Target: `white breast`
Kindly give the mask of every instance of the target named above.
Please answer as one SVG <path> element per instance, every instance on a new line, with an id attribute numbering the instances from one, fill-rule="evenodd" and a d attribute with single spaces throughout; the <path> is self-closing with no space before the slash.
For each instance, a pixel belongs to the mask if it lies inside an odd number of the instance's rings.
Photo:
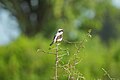
<path id="1" fill-rule="evenodd" d="M 63 38 L 59 38 L 61 39 L 57 39 L 58 42 L 62 41 Z"/>

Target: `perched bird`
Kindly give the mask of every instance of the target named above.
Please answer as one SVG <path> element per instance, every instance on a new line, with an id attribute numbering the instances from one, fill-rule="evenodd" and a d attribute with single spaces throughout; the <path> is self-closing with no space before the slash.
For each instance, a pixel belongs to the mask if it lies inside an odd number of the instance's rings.
<path id="1" fill-rule="evenodd" d="M 58 29 L 57 33 L 55 35 L 51 44 L 50 45 L 50 46 L 55 43 L 60 42 L 62 41 L 63 37 L 63 29 Z"/>

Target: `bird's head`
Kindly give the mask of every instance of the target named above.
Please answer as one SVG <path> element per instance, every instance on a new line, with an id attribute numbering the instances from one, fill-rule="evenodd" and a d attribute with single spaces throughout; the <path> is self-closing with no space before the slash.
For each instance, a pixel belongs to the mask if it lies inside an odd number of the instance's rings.
<path id="1" fill-rule="evenodd" d="M 58 31 L 57 32 L 62 34 L 63 33 L 63 29 L 58 29 Z"/>

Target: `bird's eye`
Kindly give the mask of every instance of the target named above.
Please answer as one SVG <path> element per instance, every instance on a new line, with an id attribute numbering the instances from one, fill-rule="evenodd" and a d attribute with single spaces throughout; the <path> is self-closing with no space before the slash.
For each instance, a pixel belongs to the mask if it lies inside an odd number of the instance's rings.
<path id="1" fill-rule="evenodd" d="M 57 31 L 60 32 L 62 31 Z"/>

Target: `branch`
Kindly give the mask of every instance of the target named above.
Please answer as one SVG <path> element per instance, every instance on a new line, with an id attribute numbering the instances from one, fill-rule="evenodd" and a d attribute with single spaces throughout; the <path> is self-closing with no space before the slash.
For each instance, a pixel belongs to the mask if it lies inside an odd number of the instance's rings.
<path id="1" fill-rule="evenodd" d="M 55 80 L 58 80 L 58 44 L 56 44 L 56 55 L 55 68 Z"/>
<path id="2" fill-rule="evenodd" d="M 108 75 L 108 73 L 103 67 L 102 70 L 106 73 L 103 75 L 107 75 L 110 80 L 114 80 L 115 79 L 111 77 L 109 73 Z"/>

